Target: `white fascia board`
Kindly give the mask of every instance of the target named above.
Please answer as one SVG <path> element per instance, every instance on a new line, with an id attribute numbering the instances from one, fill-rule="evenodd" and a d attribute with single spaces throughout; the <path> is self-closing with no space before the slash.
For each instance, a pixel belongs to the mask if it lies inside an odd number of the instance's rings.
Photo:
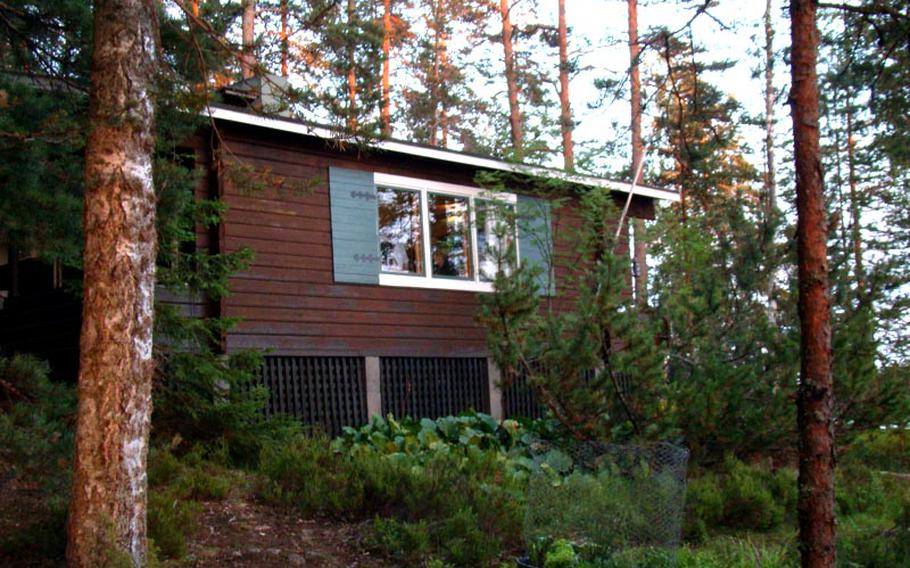
<path id="1" fill-rule="evenodd" d="M 394 153 L 398 153 L 481 168 L 544 177 L 553 177 L 577 184 L 608 189 L 614 191 L 629 193 L 631 189 L 634 194 L 677 203 L 680 199 L 679 194 L 673 191 L 645 186 L 632 187 L 629 183 L 613 181 L 597 177 L 570 173 L 537 166 L 519 164 L 446 150 L 432 148 L 388 140 L 379 140 L 369 143 L 371 147 Z M 338 133 L 327 128 L 309 125 L 297 121 L 274 118 L 217 107 L 208 107 L 206 114 L 214 119 L 256 126 L 264 128 L 333 140 L 340 140 Z"/>

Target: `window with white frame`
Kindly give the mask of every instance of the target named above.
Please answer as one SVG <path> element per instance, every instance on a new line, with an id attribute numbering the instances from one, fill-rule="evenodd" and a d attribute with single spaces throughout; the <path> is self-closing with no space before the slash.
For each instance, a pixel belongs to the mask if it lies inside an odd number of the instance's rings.
<path id="1" fill-rule="evenodd" d="M 381 266 L 379 280 L 381 285 L 480 291 L 490 291 L 498 270 L 508 270 L 507 263 L 503 263 L 503 252 L 514 244 L 517 250 L 514 226 L 503 212 L 505 207 L 514 210 L 516 199 L 514 194 L 490 194 L 479 188 L 377 173 L 376 178 Z"/>

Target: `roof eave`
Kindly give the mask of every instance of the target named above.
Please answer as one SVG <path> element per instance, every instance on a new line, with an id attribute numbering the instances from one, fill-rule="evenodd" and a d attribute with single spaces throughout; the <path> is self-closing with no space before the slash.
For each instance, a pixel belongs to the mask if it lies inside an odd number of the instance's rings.
<path id="1" fill-rule="evenodd" d="M 563 180 L 593 187 L 599 187 L 625 193 L 632 192 L 636 195 L 677 203 L 680 199 L 678 192 L 646 186 L 636 186 L 632 188 L 631 184 L 590 176 L 565 172 L 537 166 L 513 163 L 484 157 L 415 145 L 393 140 L 378 140 L 368 143 L 372 147 L 390 152 L 415 156 L 435 160 L 472 166 L 480 168 L 539 176 L 556 177 Z M 217 107 L 209 107 L 205 114 L 214 119 L 243 124 L 326 139 L 338 139 L 338 133 L 324 127 L 309 125 L 298 121 L 268 117 L 247 112 Z"/>

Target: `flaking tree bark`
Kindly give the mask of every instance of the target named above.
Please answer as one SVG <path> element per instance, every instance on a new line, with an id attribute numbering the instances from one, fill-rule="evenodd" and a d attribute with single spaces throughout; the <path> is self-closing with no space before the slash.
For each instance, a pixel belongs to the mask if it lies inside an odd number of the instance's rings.
<path id="1" fill-rule="evenodd" d="M 641 50 L 638 38 L 637 0 L 627 0 L 628 10 L 628 24 L 630 59 L 631 142 L 632 146 L 632 175 L 636 177 L 644 154 L 641 127 L 641 86 L 639 64 Z M 636 269 L 636 276 L 634 281 L 636 302 L 643 306 L 647 306 L 647 242 L 645 238 L 645 225 L 643 220 L 636 218 L 631 221 L 634 239 L 633 258 Z M 633 181 L 636 185 L 641 183 L 640 175 Z"/>
<path id="2" fill-rule="evenodd" d="M 151 406 L 153 303 L 156 252 L 155 197 L 152 175 L 155 138 L 153 92 L 157 67 L 159 38 L 154 0 L 96 0 L 94 4 L 94 38 L 89 107 L 89 130 L 85 153 L 84 255 L 84 285 L 73 484 L 69 519 L 67 559 L 71 567 L 107 566 L 113 555 L 127 554 L 137 567 L 147 564 L 146 513 L 147 488 L 146 463 Z"/>
<path id="3" fill-rule="evenodd" d="M 804 568 L 834 568 L 836 558 L 835 537 L 834 460 L 832 354 L 828 289 L 827 222 L 820 157 L 819 128 L 819 100 L 816 65 L 819 36 L 816 19 L 817 3 L 813 0 L 791 0 L 790 7 L 792 48 L 790 102 L 792 109 L 797 201 L 797 239 L 799 295 L 798 306 L 801 330 L 801 369 L 797 400 L 799 440 L 799 479 L 798 510 L 801 563 Z"/>

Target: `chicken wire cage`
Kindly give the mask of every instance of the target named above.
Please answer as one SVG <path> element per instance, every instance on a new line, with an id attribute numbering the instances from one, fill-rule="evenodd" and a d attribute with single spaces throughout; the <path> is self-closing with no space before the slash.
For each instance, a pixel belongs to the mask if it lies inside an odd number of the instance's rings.
<path id="1" fill-rule="evenodd" d="M 531 560 L 527 565 L 543 565 L 541 552 L 556 543 L 563 547 L 569 547 L 578 564 L 568 565 L 663 568 L 676 566 L 676 554 L 680 544 L 685 502 L 687 469 L 689 453 L 687 449 L 667 443 L 637 446 L 589 443 L 576 443 L 558 446 L 546 445 L 537 447 L 528 490 L 528 506 L 525 519 L 525 538 Z"/>

